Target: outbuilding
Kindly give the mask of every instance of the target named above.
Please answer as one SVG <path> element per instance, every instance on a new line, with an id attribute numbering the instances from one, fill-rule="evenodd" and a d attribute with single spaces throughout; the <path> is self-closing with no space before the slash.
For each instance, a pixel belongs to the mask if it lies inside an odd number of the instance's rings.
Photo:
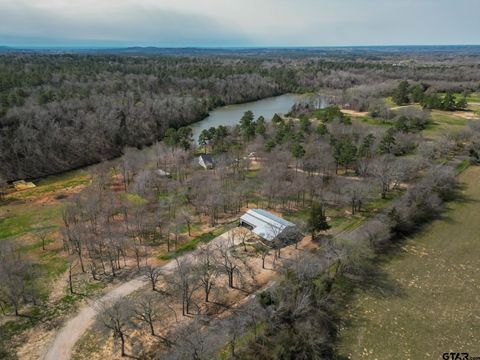
<path id="1" fill-rule="evenodd" d="M 206 169 L 212 169 L 214 166 L 214 161 L 211 155 L 209 154 L 201 154 L 199 157 L 198 162 L 199 160 L 199 165 Z"/>
<path id="2" fill-rule="evenodd" d="M 283 237 L 298 236 L 300 235 L 297 226 L 293 223 L 288 221 L 262 209 L 249 209 L 240 219 L 240 226 L 245 226 L 267 243 L 271 243 Z"/>

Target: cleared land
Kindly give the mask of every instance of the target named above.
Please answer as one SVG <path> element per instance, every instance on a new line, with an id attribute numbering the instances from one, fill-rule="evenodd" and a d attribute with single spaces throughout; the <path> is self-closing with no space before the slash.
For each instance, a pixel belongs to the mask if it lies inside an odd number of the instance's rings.
<path id="1" fill-rule="evenodd" d="M 443 218 L 434 222 L 415 237 L 407 239 L 391 254 L 390 258 L 384 257 L 380 266 L 383 273 L 381 285 L 357 293 L 348 309 L 340 335 L 339 351 L 344 358 L 355 359 L 441 359 L 444 352 L 469 352 L 471 357 L 480 355 L 480 310 L 478 299 L 480 292 L 480 265 L 479 258 L 480 224 L 478 216 L 480 209 L 480 167 L 470 167 L 459 177 L 463 187 L 463 196 L 461 200 L 449 204 L 449 209 Z"/>
<path id="2" fill-rule="evenodd" d="M 8 239 L 15 239 L 21 251 L 37 261 L 38 270 L 42 280 L 42 295 L 46 297 L 52 289 L 52 282 L 56 281 L 67 269 L 67 262 L 62 252 L 63 248 L 57 232 L 58 228 L 62 225 L 62 208 L 66 200 L 89 184 L 89 176 L 81 171 L 67 173 L 63 175 L 50 177 L 40 180 L 35 188 L 13 192 L 6 197 L 6 201 L 0 205 L 0 241 Z M 39 237 L 40 232 L 46 232 L 45 246 L 46 250 L 42 250 L 42 241 Z"/>

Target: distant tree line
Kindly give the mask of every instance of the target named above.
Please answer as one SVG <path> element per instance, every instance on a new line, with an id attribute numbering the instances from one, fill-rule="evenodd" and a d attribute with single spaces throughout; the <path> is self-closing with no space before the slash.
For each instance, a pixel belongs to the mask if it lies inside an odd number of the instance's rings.
<path id="1" fill-rule="evenodd" d="M 463 59 L 457 67 L 446 67 L 447 58 L 432 59 L 428 66 L 421 61 L 405 66 L 394 66 L 394 62 L 403 58 L 405 54 L 372 57 L 362 54 L 360 58 L 348 54 L 334 57 L 290 58 L 260 55 L 249 57 L 226 57 L 204 56 L 200 57 L 57 54 L 6 54 L 0 57 L 0 174 L 9 181 L 24 178 L 35 178 L 83 166 L 121 155 L 125 147 L 142 147 L 152 144 L 166 134 L 167 129 L 184 127 L 202 118 L 211 109 L 217 106 L 254 100 L 287 92 L 312 92 L 324 89 L 331 91 L 336 101 L 359 110 L 367 110 L 377 97 L 391 94 L 399 80 L 407 78 L 431 84 L 430 90 L 463 92 L 477 90 L 480 83 L 480 71 L 473 60 Z M 441 103 L 450 108 L 451 103 L 447 97 Z"/>
<path id="2" fill-rule="evenodd" d="M 404 105 L 412 103 L 419 103 L 423 108 L 430 109 L 436 109 L 449 111 L 462 110 L 466 109 L 468 105 L 465 93 L 457 98 L 453 91 L 449 90 L 444 94 L 440 94 L 436 92 L 428 92 L 429 86 L 425 84 L 410 85 L 408 81 L 401 81 L 393 93 L 393 100 L 398 105 Z"/>

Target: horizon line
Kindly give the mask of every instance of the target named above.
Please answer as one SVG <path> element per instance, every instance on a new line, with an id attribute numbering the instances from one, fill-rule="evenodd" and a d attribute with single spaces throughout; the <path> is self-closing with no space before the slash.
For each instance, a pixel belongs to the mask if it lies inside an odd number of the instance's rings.
<path id="1" fill-rule="evenodd" d="M 134 48 L 147 49 L 207 49 L 211 50 L 246 49 L 313 49 L 336 48 L 376 48 L 409 47 L 480 47 L 480 43 L 476 44 L 416 44 L 407 44 L 379 44 L 347 45 L 342 44 L 332 45 L 177 45 L 133 45 L 84 45 L 6 45 L 0 44 L 0 49 L 5 48 L 18 50 L 49 49 L 68 49 L 72 50 L 76 49 L 83 50 L 105 50 L 128 49 Z"/>

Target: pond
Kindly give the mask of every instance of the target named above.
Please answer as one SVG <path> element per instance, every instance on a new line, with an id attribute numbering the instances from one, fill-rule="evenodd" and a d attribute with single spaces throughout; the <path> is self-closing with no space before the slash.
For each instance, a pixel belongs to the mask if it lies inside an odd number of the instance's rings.
<path id="1" fill-rule="evenodd" d="M 197 141 L 202 130 L 212 127 L 218 127 L 219 125 L 232 126 L 238 124 L 241 118 L 246 111 L 250 110 L 254 113 L 255 119 L 262 115 L 267 120 L 271 119 L 275 113 L 283 114 L 288 113 L 293 105 L 304 97 L 304 95 L 294 94 L 285 94 L 278 96 L 264 99 L 252 102 L 234 105 L 231 105 L 220 107 L 210 112 L 208 116 L 204 119 L 191 125 L 194 140 Z"/>

